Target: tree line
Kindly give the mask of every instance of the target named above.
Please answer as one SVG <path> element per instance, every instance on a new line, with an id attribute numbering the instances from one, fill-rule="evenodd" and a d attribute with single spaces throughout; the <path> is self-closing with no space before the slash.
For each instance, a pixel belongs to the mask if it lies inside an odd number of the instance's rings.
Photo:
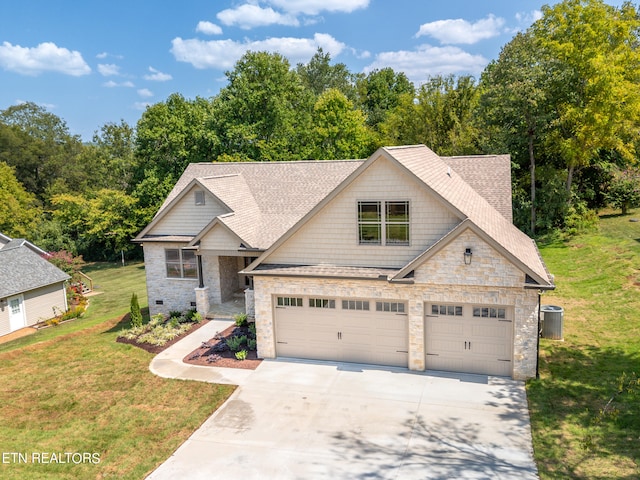
<path id="1" fill-rule="evenodd" d="M 141 254 L 130 241 L 150 220 L 187 165 L 192 162 L 259 161 L 366 158 L 380 146 L 424 143 L 440 155 L 511 153 L 515 223 L 532 236 L 562 231 L 572 233 L 594 225 L 596 210 L 608 204 L 626 211 L 640 202 L 640 176 L 636 167 L 640 113 L 640 21 L 636 7 L 629 2 L 615 8 L 599 0 L 568 0 L 543 8 L 543 16 L 527 30 L 516 34 L 477 79 L 471 76 L 436 75 L 417 86 L 402 73 L 388 68 L 357 75 L 319 49 L 308 63 L 293 66 L 279 53 L 247 52 L 226 75 L 227 83 L 215 97 L 188 99 L 176 92 L 163 101 L 147 107 L 134 127 L 124 122 L 104 124 L 87 144 L 71 134 L 63 119 L 30 102 L 0 110 L 0 231 L 12 236 L 28 238 L 49 251 L 66 250 L 94 261 Z"/>

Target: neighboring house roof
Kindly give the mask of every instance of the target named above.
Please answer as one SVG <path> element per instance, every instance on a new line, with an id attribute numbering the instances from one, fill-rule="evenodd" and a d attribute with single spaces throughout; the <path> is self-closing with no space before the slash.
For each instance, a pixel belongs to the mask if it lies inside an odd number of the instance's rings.
<path id="1" fill-rule="evenodd" d="M 4 234 L 0 233 L 0 248 L 11 246 L 20 246 L 24 245 L 30 249 L 35 253 L 40 255 L 49 256 L 48 252 L 43 250 L 32 243 L 25 239 L 14 239 Z"/>
<path id="2" fill-rule="evenodd" d="M 38 288 L 68 280 L 70 276 L 55 266 L 24 244 L 17 244 L 13 245 L 9 243 L 0 249 L 0 298 L 4 298 Z"/>

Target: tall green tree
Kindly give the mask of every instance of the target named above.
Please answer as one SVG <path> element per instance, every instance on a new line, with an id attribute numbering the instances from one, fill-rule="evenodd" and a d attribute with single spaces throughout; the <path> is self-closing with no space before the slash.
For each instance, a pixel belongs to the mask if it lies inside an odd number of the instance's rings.
<path id="1" fill-rule="evenodd" d="M 288 60 L 278 53 L 258 52 L 247 52 L 236 64 L 234 69 L 226 73 L 228 85 L 220 91 L 214 102 L 215 115 L 211 118 L 209 126 L 220 140 L 216 156 L 225 154 L 257 161 L 305 159 L 309 154 L 307 147 L 311 114 L 313 107 L 313 94 L 305 88 L 297 72 L 291 69 Z"/>
<path id="2" fill-rule="evenodd" d="M 548 148 L 564 160 L 567 170 L 566 188 L 570 192 L 575 170 L 589 165 L 601 150 L 615 150 L 630 161 L 634 158 L 640 114 L 640 91 L 638 87 L 640 59 L 639 39 L 640 17 L 635 6 L 628 1 L 619 8 L 608 5 L 601 0 L 566 0 L 551 6 L 543 6 L 543 17 L 534 23 L 531 29 L 543 61 L 549 87 L 549 99 L 553 104 L 557 113 L 551 124 L 547 140 Z"/>
<path id="3" fill-rule="evenodd" d="M 211 161 L 217 139 L 214 134 L 207 126 L 213 113 L 211 101 L 199 97 L 194 100 L 185 99 L 182 95 L 175 93 L 168 97 L 166 101 L 149 106 L 143 113 L 137 124 L 135 141 L 137 158 L 133 181 L 137 183 L 143 179 L 145 170 L 154 169 L 161 178 L 169 176 L 176 181 L 190 162 Z M 102 140 L 107 143 L 118 142 L 117 148 L 111 148 L 111 154 L 125 154 L 131 131 L 121 126 L 102 133 Z M 117 134 L 119 138 L 112 137 Z"/>
<path id="4" fill-rule="evenodd" d="M 349 99 L 353 102 L 356 96 L 354 83 L 355 77 L 344 63 L 331 64 L 331 57 L 329 53 L 325 53 L 321 47 L 317 51 L 307 64 L 298 63 L 296 70 L 304 86 L 309 90 L 317 97 L 329 89 L 337 89 Z"/>
<path id="5" fill-rule="evenodd" d="M 366 75 L 360 75 L 357 80 L 356 84 L 358 99 L 357 105 L 363 110 L 366 116 L 368 125 L 378 131 L 379 125 L 384 121 L 389 113 L 401 104 L 402 98 L 405 97 L 413 99 L 415 95 L 415 88 L 403 72 L 395 72 L 392 68 L 375 69 Z"/>
<path id="6" fill-rule="evenodd" d="M 132 180 L 135 164 L 136 140 L 135 129 L 122 119 L 119 124 L 110 122 L 103 125 L 100 129 L 94 133 L 92 144 L 95 148 L 95 153 L 99 158 L 99 175 L 101 179 L 101 187 L 129 191 L 133 189 Z"/>
<path id="7" fill-rule="evenodd" d="M 27 238 L 31 239 L 34 232 L 40 220 L 40 212 L 37 206 L 37 201 L 34 195 L 26 191 L 24 187 L 17 179 L 13 168 L 8 165 L 4 162 L 0 161 L 0 232 L 13 237 Z"/>
<path id="8" fill-rule="evenodd" d="M 477 153 L 477 132 L 473 120 L 473 116 L 478 104 L 479 91 L 472 76 L 463 76 L 456 78 L 452 76 L 433 76 L 419 88 L 417 100 L 408 95 L 402 97 L 399 105 L 387 117 L 381 128 L 386 143 L 395 144 L 425 144 L 441 155 L 459 155 Z"/>
<path id="9" fill-rule="evenodd" d="M 329 89 L 320 95 L 314 107 L 312 141 L 314 148 L 312 155 L 314 159 L 341 159 L 362 158 L 371 154 L 375 148 L 374 135 L 366 125 L 364 115 L 360 110 L 354 109 L 353 105 L 342 92 L 336 89 Z"/>
<path id="10" fill-rule="evenodd" d="M 547 99 L 545 71 L 541 62 L 536 56 L 535 44 L 532 36 L 529 32 L 517 34 L 509 43 L 504 46 L 497 60 L 490 63 L 483 72 L 480 83 L 481 91 L 479 112 L 476 118 L 489 142 L 489 150 L 511 152 L 513 160 L 520 164 L 528 164 L 529 170 L 530 214 L 529 223 L 530 234 L 534 235 L 536 228 L 536 152 L 544 136 L 544 131 L 551 118 L 552 108 Z"/>
<path id="11" fill-rule="evenodd" d="M 29 102 L 10 107 L 0 112 L 0 159 L 15 168 L 17 177 L 23 182 L 27 190 L 35 194 L 42 200 L 46 197 L 46 190 L 55 182 L 64 183 L 73 189 L 73 177 L 76 173 L 75 168 L 79 167 L 77 160 L 82 145 L 79 137 L 70 134 L 65 121 L 34 103 Z"/>

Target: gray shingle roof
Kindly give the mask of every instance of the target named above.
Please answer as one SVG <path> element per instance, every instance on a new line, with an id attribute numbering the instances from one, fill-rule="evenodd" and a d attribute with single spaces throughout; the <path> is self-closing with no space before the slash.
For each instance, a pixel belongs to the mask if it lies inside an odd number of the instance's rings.
<path id="1" fill-rule="evenodd" d="M 439 157 L 449 166 L 467 183 L 510 222 L 513 222 L 512 207 L 511 162 L 510 155 L 478 155 L 471 156 Z"/>
<path id="2" fill-rule="evenodd" d="M 290 228 L 326 196 L 350 174 L 362 164 L 364 160 L 344 160 L 338 161 L 247 162 L 243 163 L 194 163 L 189 165 L 170 193 L 154 218 L 158 218 L 175 198 L 195 179 L 228 206 L 234 212 L 218 219 L 233 231 L 250 247 L 258 249 L 267 249 Z M 146 236 L 137 236 L 137 241 L 146 240 Z"/>
<path id="3" fill-rule="evenodd" d="M 71 277 L 24 245 L 11 246 L 5 245 L 0 251 L 0 298 L 4 298 L 45 286 L 65 281 Z"/>

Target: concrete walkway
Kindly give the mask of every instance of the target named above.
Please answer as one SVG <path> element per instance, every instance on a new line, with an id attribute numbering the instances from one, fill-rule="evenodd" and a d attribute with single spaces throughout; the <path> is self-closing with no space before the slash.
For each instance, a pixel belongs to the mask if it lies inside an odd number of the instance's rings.
<path id="1" fill-rule="evenodd" d="M 148 477 L 153 480 L 183 478 L 306 479 L 538 479 L 532 455 L 530 426 L 524 384 L 504 378 L 435 372 L 411 372 L 406 369 L 344 363 L 291 360 L 265 360 L 255 371 L 212 367 L 199 367 L 182 364 L 181 359 L 231 323 L 213 321 L 160 354 L 152 361 L 151 370 L 161 376 L 241 385 L 231 397 L 163 464 Z"/>

